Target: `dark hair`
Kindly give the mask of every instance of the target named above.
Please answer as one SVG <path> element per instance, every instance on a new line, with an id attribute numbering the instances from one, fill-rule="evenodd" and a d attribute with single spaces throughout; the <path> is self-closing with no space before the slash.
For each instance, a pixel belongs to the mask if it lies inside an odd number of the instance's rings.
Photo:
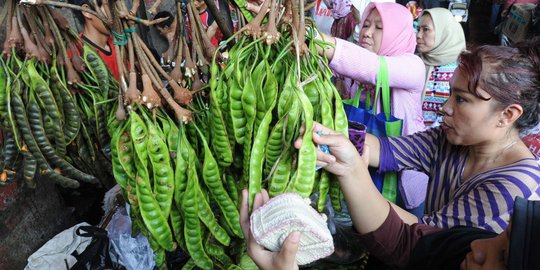
<path id="1" fill-rule="evenodd" d="M 161 18 L 167 18 L 168 16 L 168 19 L 162 22 L 156 24 L 157 27 L 170 27 L 172 24 L 174 20 L 174 17 L 170 12 L 166 11 L 160 11 L 154 16 L 153 20 L 155 20 Z"/>
<path id="2" fill-rule="evenodd" d="M 478 47 L 472 51 L 465 51 L 460 55 L 458 68 L 469 81 L 468 90 L 477 97 L 486 100 L 493 98 L 497 103 L 497 108 L 504 108 L 512 104 L 518 104 L 522 106 L 523 110 L 523 115 L 516 121 L 516 126 L 519 130 L 536 126 L 539 122 L 540 106 L 540 38 L 536 38 L 529 41 L 516 44 L 512 47 L 493 46 L 487 45 Z M 481 86 L 492 97 L 487 99 L 478 93 L 477 86 Z"/>
<path id="3" fill-rule="evenodd" d="M 89 9 L 93 9 L 93 5 L 91 0 L 68 0 L 69 3 L 75 5 L 80 6 L 87 5 L 91 8 Z M 83 26 L 85 22 L 85 19 L 81 11 L 72 9 L 74 15 L 77 20 L 78 20 Z M 101 7 L 102 3 L 102 1 L 100 0 L 96 0 L 98 7 Z"/>

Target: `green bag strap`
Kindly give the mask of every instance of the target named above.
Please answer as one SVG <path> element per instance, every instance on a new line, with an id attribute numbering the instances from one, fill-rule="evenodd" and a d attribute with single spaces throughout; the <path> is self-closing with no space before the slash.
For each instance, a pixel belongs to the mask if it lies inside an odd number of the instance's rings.
<path id="1" fill-rule="evenodd" d="M 358 88 L 355 95 L 352 99 L 344 100 L 342 101 L 346 104 L 348 104 L 355 107 L 355 108 L 359 108 L 360 106 L 360 98 L 363 90 L 362 89 L 362 84 L 359 84 Z M 371 95 L 369 91 L 367 93 L 365 104 L 365 109 L 369 109 L 371 106 Z"/>
<path id="2" fill-rule="evenodd" d="M 376 89 L 375 93 L 374 112 L 378 111 L 377 110 L 377 106 L 379 98 L 379 92 L 382 96 L 382 100 L 381 100 L 383 108 L 382 112 L 385 114 L 386 120 L 390 119 L 391 110 L 390 105 L 391 101 L 390 100 L 390 91 L 388 73 L 388 69 L 386 60 L 384 56 L 380 56 L 379 71 L 378 69 Z"/>
<path id="3" fill-rule="evenodd" d="M 360 106 L 360 100 L 362 89 L 362 87 L 360 83 L 353 99 L 353 103 L 352 105 L 357 108 Z"/>

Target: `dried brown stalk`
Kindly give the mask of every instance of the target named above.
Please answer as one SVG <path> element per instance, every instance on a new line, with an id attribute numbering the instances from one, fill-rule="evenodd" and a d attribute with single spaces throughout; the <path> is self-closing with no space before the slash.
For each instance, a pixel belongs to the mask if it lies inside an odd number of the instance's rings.
<path id="1" fill-rule="evenodd" d="M 258 38 L 261 36 L 262 32 L 261 24 L 268 11 L 269 8 L 272 0 L 265 0 L 265 1 L 261 7 L 261 10 L 252 21 L 242 28 L 242 31 L 245 31 L 246 35 L 250 35 L 254 37 L 254 38 Z"/>

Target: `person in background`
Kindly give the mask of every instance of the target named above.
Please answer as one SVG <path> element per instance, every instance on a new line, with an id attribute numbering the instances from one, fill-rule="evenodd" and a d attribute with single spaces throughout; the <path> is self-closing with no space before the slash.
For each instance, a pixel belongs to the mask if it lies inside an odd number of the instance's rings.
<path id="1" fill-rule="evenodd" d="M 354 15 L 351 11 L 352 11 L 352 6 L 350 0 L 328 0 L 328 6 L 332 11 L 332 15 L 334 19 L 331 29 L 330 33 L 332 36 L 346 40 L 349 40 L 353 32 L 355 25 L 359 23 L 359 21 L 356 21 Z"/>
<path id="2" fill-rule="evenodd" d="M 199 16 L 206 30 L 206 34 L 210 40 L 213 45 L 217 47 L 222 39 L 223 35 L 216 22 L 209 11 L 204 0 L 194 0 L 193 2 L 196 8 L 199 12 Z"/>
<path id="3" fill-rule="evenodd" d="M 442 8 L 434 8 L 432 9 L 424 10 L 419 19 L 419 25 L 416 37 L 417 45 L 417 49 L 426 67 L 426 81 L 423 92 L 422 108 L 424 123 L 426 127 L 431 127 L 438 126 L 442 120 L 439 111 L 442 107 L 450 95 L 450 81 L 457 66 L 457 60 L 460 54 L 465 48 L 465 36 L 461 25 L 456 21 L 449 10 Z M 402 201 L 401 205 L 416 216 L 420 218 L 424 215 L 425 201 L 428 183 L 428 178 L 418 178 L 414 181 L 400 181 L 399 186 Z"/>
<path id="4" fill-rule="evenodd" d="M 495 27 L 500 23 L 501 19 L 501 8 L 505 1 L 506 0 L 492 0 L 492 6 L 490 15 L 489 28 L 491 32 L 495 32 Z"/>
<path id="5" fill-rule="evenodd" d="M 84 26 L 83 30 L 79 35 L 83 41 L 95 48 L 109 69 L 111 73 L 117 80 L 119 79 L 118 66 L 116 59 L 116 52 L 112 41 L 111 32 L 99 18 L 94 15 L 87 12 L 77 10 L 73 10 L 75 18 Z M 69 0 L 69 3 L 91 9 L 93 8 L 89 0 Z M 95 0 L 99 8 L 103 9 L 101 0 Z"/>
<path id="6" fill-rule="evenodd" d="M 351 11 L 354 17 L 356 23 L 353 34 L 353 42 L 355 43 L 359 43 L 359 37 L 361 28 L 360 24 L 361 20 L 361 16 L 363 13 L 365 9 L 370 2 L 389 2 L 393 3 L 396 1 L 394 0 L 351 0 L 352 7 Z"/>
<path id="7" fill-rule="evenodd" d="M 353 12 L 353 8 L 350 0 L 325 0 L 325 2 L 330 9 L 332 10 L 332 14 L 334 19 L 331 29 L 330 34 L 335 37 L 346 40 L 350 40 L 356 25 L 360 23 L 359 17 L 357 13 Z M 334 83 L 338 91 L 342 92 L 342 89 L 345 89 L 344 82 L 344 78 L 335 73 L 334 78 Z"/>
<path id="8" fill-rule="evenodd" d="M 417 50 L 425 64 L 426 68 L 426 81 L 424 89 L 423 105 L 422 105 L 424 124 L 428 127 L 438 126 L 442 119 L 438 112 L 450 95 L 450 81 L 458 64 L 457 61 L 459 54 L 466 48 L 465 36 L 462 28 L 460 24 L 456 22 L 451 12 L 443 8 L 432 8 L 424 11 L 419 20 L 419 30 L 417 34 Z"/>
<path id="9" fill-rule="evenodd" d="M 373 98 L 377 77 L 379 56 L 385 56 L 388 65 L 389 83 L 391 90 L 391 106 L 392 114 L 398 118 L 403 119 L 402 135 L 408 135 L 425 129 L 422 115 L 421 104 L 423 87 L 425 82 L 425 69 L 424 64 L 420 58 L 414 54 L 416 44 L 414 30 L 412 25 L 413 19 L 407 8 L 395 3 L 382 3 L 372 2 L 366 7 L 362 20 L 362 28 L 360 36 L 360 46 L 332 37 L 321 35 L 323 39 L 335 45 L 335 49 L 329 48 L 325 49 L 326 56 L 330 61 L 330 67 L 336 73 L 346 78 L 350 78 L 356 81 L 353 85 L 345 85 L 349 90 L 341 95 L 343 99 L 355 97 L 357 89 L 362 89 L 363 95 L 369 92 Z M 400 172 L 398 184 L 401 198 L 403 196 L 407 186 L 413 189 L 424 190 L 428 179 L 427 175 L 416 171 L 407 170 Z M 420 205 L 423 200 L 408 207 L 411 211 Z M 420 216 L 423 214 L 422 209 L 417 209 L 416 215 Z M 365 96 L 360 99 L 365 101 Z"/>
<path id="10" fill-rule="evenodd" d="M 501 17 L 504 18 L 508 15 L 511 8 L 513 4 L 522 3 L 526 3 L 537 4 L 538 2 L 538 0 L 505 0 L 504 3 L 501 13 Z"/>

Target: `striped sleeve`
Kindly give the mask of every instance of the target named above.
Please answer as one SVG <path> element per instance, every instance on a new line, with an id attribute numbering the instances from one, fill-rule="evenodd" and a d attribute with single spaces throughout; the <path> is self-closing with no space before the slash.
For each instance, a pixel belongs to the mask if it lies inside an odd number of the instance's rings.
<path id="1" fill-rule="evenodd" d="M 447 142 L 443 142 L 442 128 L 436 127 L 425 131 L 406 136 L 396 137 L 383 137 L 379 138 L 381 146 L 381 151 L 379 172 L 413 170 L 423 172 L 429 175 L 430 170 L 441 145 Z"/>
<path id="2" fill-rule="evenodd" d="M 510 165 L 487 171 L 474 177 L 462 185 L 455 193 L 452 199 L 440 209 L 427 215 L 422 218 L 423 223 L 441 228 L 449 228 L 457 226 L 471 226 L 484 229 L 498 233 L 502 232 L 507 226 L 512 213 L 514 201 L 516 196 L 522 197 L 527 199 L 535 197 L 539 191 L 540 181 L 540 169 L 536 161 L 532 159 L 526 159 Z"/>

